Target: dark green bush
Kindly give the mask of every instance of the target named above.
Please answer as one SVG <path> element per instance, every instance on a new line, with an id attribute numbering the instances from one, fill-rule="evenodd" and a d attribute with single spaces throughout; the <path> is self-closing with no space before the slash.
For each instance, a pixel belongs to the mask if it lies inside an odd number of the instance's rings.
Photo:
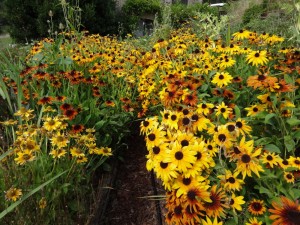
<path id="1" fill-rule="evenodd" d="M 247 26 L 248 23 L 253 20 L 262 17 L 260 16 L 264 13 L 264 9 L 263 5 L 253 5 L 253 6 L 247 9 L 244 13 L 242 20 L 243 25 L 246 26 Z"/>

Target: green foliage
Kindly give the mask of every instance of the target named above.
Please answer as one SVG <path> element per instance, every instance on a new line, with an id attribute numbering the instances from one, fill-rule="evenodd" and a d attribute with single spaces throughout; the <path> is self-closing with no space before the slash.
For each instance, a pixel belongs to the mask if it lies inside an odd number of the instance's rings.
<path id="1" fill-rule="evenodd" d="M 245 12 L 243 16 L 243 23 L 246 27 L 248 23 L 253 20 L 261 17 L 261 15 L 264 11 L 264 9 L 262 5 L 253 5 L 252 7 L 248 8 Z"/>
<path id="2" fill-rule="evenodd" d="M 143 15 L 152 15 L 159 14 L 161 11 L 161 4 L 159 0 L 150 0 L 152 1 L 146 0 L 127 0 L 123 6 L 122 8 L 121 15 L 122 19 L 123 18 L 121 21 L 123 31 L 121 32 L 124 34 L 131 33 L 136 29 L 138 22 Z"/>
<path id="3" fill-rule="evenodd" d="M 187 5 L 180 3 L 176 2 L 178 3 L 172 4 L 171 9 L 172 12 L 171 15 L 173 26 L 176 28 L 180 27 L 180 26 L 191 18 L 195 17 L 198 13 L 206 13 L 218 16 L 218 12 L 217 8 L 211 7 L 207 3 L 203 4 L 197 3 L 189 5 Z"/>
<path id="4" fill-rule="evenodd" d="M 27 1 L 17 0 L 5 0 L 5 14 L 3 17 L 8 25 L 8 31 L 14 40 L 20 43 L 24 43 L 33 40 L 39 39 L 43 37 L 52 36 L 53 33 L 60 32 L 59 26 L 62 24 L 68 29 L 68 23 L 77 23 L 78 28 L 88 30 L 92 33 L 98 33 L 104 35 L 111 33 L 117 33 L 117 22 L 115 10 L 115 0 L 89 0 L 83 1 L 73 0 L 68 2 L 57 0 L 52 1 L 40 0 L 31 0 Z M 52 16 L 48 15 L 50 10 L 52 11 Z M 68 11 L 63 7 L 67 5 L 68 7 Z M 0 13 L 0 24 L 2 18 Z"/>

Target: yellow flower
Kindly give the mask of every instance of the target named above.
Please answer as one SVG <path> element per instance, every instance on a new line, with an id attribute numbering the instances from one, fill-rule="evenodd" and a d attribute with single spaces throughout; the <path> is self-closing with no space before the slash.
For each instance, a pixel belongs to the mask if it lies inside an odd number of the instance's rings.
<path id="1" fill-rule="evenodd" d="M 269 61 L 267 57 L 267 51 L 263 50 L 261 51 L 253 51 L 248 54 L 246 60 L 248 61 L 249 65 L 250 63 L 255 66 L 267 64 L 266 63 Z"/>
<path id="2" fill-rule="evenodd" d="M 72 147 L 70 150 L 72 156 L 75 157 L 84 157 L 85 155 L 80 149 L 76 147 Z"/>
<path id="3" fill-rule="evenodd" d="M 45 197 L 42 197 L 39 202 L 39 208 L 42 209 L 46 208 L 47 205 L 47 201 Z"/>
<path id="4" fill-rule="evenodd" d="M 257 218 L 255 217 L 252 218 L 251 219 L 250 217 L 249 222 L 248 222 L 244 225 L 262 225 L 262 222 L 257 220 Z"/>
<path id="5" fill-rule="evenodd" d="M 235 194 L 233 193 L 230 200 L 230 203 L 229 203 L 233 210 L 234 211 L 236 210 L 241 211 L 242 209 L 241 205 L 242 205 L 246 202 L 242 199 L 245 197 L 241 196 L 235 196 Z"/>
<path id="6" fill-rule="evenodd" d="M 55 135 L 51 138 L 51 142 L 53 146 L 57 146 L 58 148 L 62 148 L 67 146 L 69 142 L 68 138 L 63 134 L 62 134 L 59 132 L 57 132 L 56 135 Z"/>
<path id="7" fill-rule="evenodd" d="M 206 220 L 202 219 L 202 225 L 223 225 L 223 222 L 222 221 L 218 222 L 217 216 L 216 218 L 215 216 L 213 221 L 207 216 L 206 215 Z"/>
<path id="8" fill-rule="evenodd" d="M 33 161 L 36 157 L 33 153 L 33 152 L 27 149 L 26 150 L 17 152 L 18 157 L 14 159 L 18 165 L 23 165 L 27 162 Z"/>
<path id="9" fill-rule="evenodd" d="M 35 111 L 33 110 L 27 109 L 24 107 L 20 107 L 22 108 L 15 113 L 14 114 L 15 116 L 19 116 L 23 119 L 27 121 L 35 117 L 34 116 L 32 113 Z"/>
<path id="10" fill-rule="evenodd" d="M 52 156 L 54 159 L 63 157 L 67 152 L 65 149 L 59 148 L 60 149 L 55 149 L 51 150 L 49 154 L 52 155 Z"/>
<path id="11" fill-rule="evenodd" d="M 221 87 L 226 86 L 232 82 L 230 81 L 234 78 L 227 72 L 220 72 L 222 73 L 217 72 L 213 78 L 211 82 L 214 84 L 215 84 L 219 87 Z"/>
<path id="12" fill-rule="evenodd" d="M 16 187 L 12 187 L 7 191 L 5 192 L 5 196 L 6 200 L 14 201 L 14 202 L 18 200 L 21 196 L 22 194 L 22 190 L 20 189 L 14 188 Z"/>
<path id="13" fill-rule="evenodd" d="M 223 101 L 222 103 L 216 106 L 216 116 L 223 115 L 223 116 L 226 120 L 232 112 L 232 108 L 230 108 L 226 105 L 225 104 Z"/>
<path id="14" fill-rule="evenodd" d="M 62 123 L 61 122 L 57 117 L 53 118 L 49 117 L 46 117 L 45 120 L 43 127 L 48 131 L 53 131 L 59 129 Z"/>

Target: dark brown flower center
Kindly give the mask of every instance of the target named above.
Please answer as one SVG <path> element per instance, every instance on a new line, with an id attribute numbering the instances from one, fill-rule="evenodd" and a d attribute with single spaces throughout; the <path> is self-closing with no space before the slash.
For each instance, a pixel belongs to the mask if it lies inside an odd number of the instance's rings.
<path id="1" fill-rule="evenodd" d="M 243 154 L 241 158 L 242 162 L 245 163 L 249 163 L 251 161 L 251 157 L 247 154 Z"/>
<path id="2" fill-rule="evenodd" d="M 221 134 L 218 136 L 218 140 L 222 142 L 224 142 L 226 139 L 226 135 L 225 134 Z"/>
<path id="3" fill-rule="evenodd" d="M 189 145 L 189 141 L 187 140 L 183 140 L 182 139 L 181 144 L 182 147 L 187 146 Z"/>
<path id="4" fill-rule="evenodd" d="M 237 123 L 236 121 L 236 125 L 239 129 L 240 128 L 243 126 L 242 122 L 238 121 Z"/>
<path id="5" fill-rule="evenodd" d="M 154 141 L 156 137 L 155 134 L 152 133 L 148 135 L 148 139 L 151 141 Z"/>
<path id="6" fill-rule="evenodd" d="M 168 163 L 160 162 L 160 166 L 162 169 L 166 169 L 168 167 Z"/>
<path id="7" fill-rule="evenodd" d="M 160 152 L 160 148 L 158 146 L 154 146 L 156 147 L 153 147 L 153 153 L 155 154 L 159 154 Z"/>
<path id="8" fill-rule="evenodd" d="M 234 184 L 235 182 L 235 178 L 233 177 L 229 177 L 228 180 L 229 183 Z"/>
<path id="9" fill-rule="evenodd" d="M 149 126 L 150 123 L 148 121 L 144 121 L 143 124 L 144 128 L 145 127 Z"/>
<path id="10" fill-rule="evenodd" d="M 191 200 L 196 200 L 196 195 L 195 191 L 191 190 L 189 190 L 187 194 L 188 199 Z"/>
<path id="11" fill-rule="evenodd" d="M 235 126 L 233 125 L 228 125 L 227 127 L 228 131 L 232 132 L 233 131 L 235 130 Z"/>
<path id="12" fill-rule="evenodd" d="M 188 118 L 183 118 L 182 122 L 184 126 L 185 125 L 188 125 L 190 123 L 190 119 Z"/>
<path id="13" fill-rule="evenodd" d="M 191 184 L 191 179 L 189 178 L 183 178 L 182 183 L 187 186 Z"/>
<path id="14" fill-rule="evenodd" d="M 269 161 L 272 161 L 273 159 L 274 158 L 270 155 L 268 155 L 266 159 Z"/>
<path id="15" fill-rule="evenodd" d="M 255 211 L 259 211 L 263 208 L 262 204 L 258 202 L 255 202 L 251 204 L 252 209 Z"/>
<path id="16" fill-rule="evenodd" d="M 219 79 L 222 80 L 224 79 L 224 75 L 220 74 L 222 75 L 219 75 Z"/>
<path id="17" fill-rule="evenodd" d="M 175 154 L 175 158 L 178 160 L 184 159 L 183 158 L 183 153 L 181 151 L 177 151 Z"/>
<path id="18" fill-rule="evenodd" d="M 177 117 L 176 115 L 172 115 L 171 118 L 172 121 L 174 121 L 178 118 Z"/>

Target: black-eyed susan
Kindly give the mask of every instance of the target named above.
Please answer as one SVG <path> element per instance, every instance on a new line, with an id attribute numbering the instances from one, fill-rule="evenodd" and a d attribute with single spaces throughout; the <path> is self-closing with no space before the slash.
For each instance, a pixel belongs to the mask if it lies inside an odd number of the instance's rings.
<path id="1" fill-rule="evenodd" d="M 23 194 L 21 189 L 15 187 L 11 187 L 10 189 L 5 192 L 5 199 L 7 200 L 16 202 L 22 195 Z"/>
<path id="2" fill-rule="evenodd" d="M 212 220 L 207 216 L 206 215 L 206 219 L 202 219 L 201 222 L 202 220 L 202 225 L 223 225 L 223 222 L 222 221 L 218 222 L 218 218 L 216 217 L 215 216 L 214 220 Z"/>
<path id="3" fill-rule="evenodd" d="M 202 115 L 206 116 L 210 114 L 212 109 L 214 108 L 214 104 L 210 103 L 203 103 L 205 102 L 201 103 L 198 105 L 197 106 L 197 112 L 200 114 L 204 114 Z"/>
<path id="4" fill-rule="evenodd" d="M 158 126 L 158 124 L 157 117 L 152 117 L 150 118 L 151 117 L 145 119 L 145 120 L 140 123 L 140 133 L 142 134 L 146 134 L 150 132 L 153 128 L 157 128 Z"/>
<path id="5" fill-rule="evenodd" d="M 262 65 L 266 64 L 269 60 L 267 56 L 267 52 L 266 50 L 263 50 L 259 51 L 255 51 L 249 52 L 246 58 L 246 59 L 248 63 L 253 65 L 255 66 Z"/>
<path id="6" fill-rule="evenodd" d="M 232 112 L 232 108 L 230 108 L 223 102 L 220 103 L 222 104 L 217 105 L 215 110 L 216 112 L 216 116 L 222 115 L 226 120 Z"/>
<path id="7" fill-rule="evenodd" d="M 273 168 L 275 166 L 279 165 L 279 164 L 282 159 L 281 160 L 280 156 L 273 152 L 265 152 L 262 156 L 261 158 L 263 163 L 269 168 Z"/>
<path id="8" fill-rule="evenodd" d="M 262 225 L 263 222 L 258 220 L 256 217 L 253 217 L 249 219 L 248 222 L 247 221 L 245 225 Z"/>
<path id="9" fill-rule="evenodd" d="M 183 175 L 178 175 L 176 179 L 174 181 L 172 188 L 176 190 L 176 197 L 178 197 L 178 199 L 181 195 L 186 194 L 189 189 L 189 188 L 197 186 L 199 186 L 200 182 L 204 181 L 205 179 L 205 178 L 199 175 L 195 176 L 197 177 L 186 177 Z"/>
<path id="10" fill-rule="evenodd" d="M 298 169 L 299 171 L 300 169 L 300 157 L 298 157 L 290 156 L 288 160 L 289 163 L 291 167 L 294 167 Z"/>
<path id="11" fill-rule="evenodd" d="M 248 111 L 247 116 L 255 116 L 259 113 L 264 111 L 266 109 L 266 105 L 262 104 L 255 104 L 249 107 L 247 107 L 244 109 Z"/>
<path id="12" fill-rule="evenodd" d="M 80 124 L 74 124 L 76 125 L 72 125 L 71 133 L 80 133 L 85 129 L 84 125 Z"/>
<path id="13" fill-rule="evenodd" d="M 198 115 L 200 114 L 194 113 L 196 114 L 191 115 L 192 127 L 193 132 L 197 132 L 198 131 L 200 132 L 206 130 L 210 125 L 211 127 L 211 121 L 207 118 L 203 116 Z"/>
<path id="14" fill-rule="evenodd" d="M 251 126 L 247 125 L 247 122 L 244 120 L 240 118 L 239 117 L 236 121 L 236 126 L 239 130 L 240 133 L 244 135 L 246 134 L 250 134 L 252 130 Z"/>
<path id="15" fill-rule="evenodd" d="M 234 40 L 239 40 L 248 39 L 250 35 L 251 32 L 247 30 L 242 29 L 237 32 L 233 33 Z"/>
<path id="16" fill-rule="evenodd" d="M 228 204 L 225 203 L 226 195 L 222 188 L 217 188 L 216 184 L 211 187 L 210 193 L 210 197 L 211 201 L 209 202 L 205 202 L 203 205 L 207 216 L 211 217 L 219 218 L 225 215 L 225 208 L 228 208 Z"/>
<path id="17" fill-rule="evenodd" d="M 223 148 L 229 149 L 233 144 L 234 139 L 233 139 L 225 125 L 220 125 L 222 126 L 218 126 L 218 131 L 214 133 L 213 138 L 214 142 L 221 148 L 225 147 Z"/>
<path id="18" fill-rule="evenodd" d="M 284 172 L 284 175 L 283 175 L 286 182 L 289 183 L 294 183 L 295 182 L 295 178 L 293 173 L 291 172 Z"/>
<path id="19" fill-rule="evenodd" d="M 154 171 L 156 174 L 157 178 L 161 179 L 164 183 L 169 185 L 165 185 L 165 186 L 167 190 L 171 190 L 171 186 L 173 182 L 173 181 L 178 175 L 177 171 L 176 170 L 176 166 L 177 165 L 166 162 L 165 162 L 161 160 L 158 160 L 154 161 Z"/>
<path id="20" fill-rule="evenodd" d="M 266 208 L 263 200 L 255 199 L 254 199 L 250 201 L 248 205 L 248 210 L 252 215 L 257 216 L 262 215 L 266 212 Z"/>
<path id="21" fill-rule="evenodd" d="M 167 159 L 166 157 L 166 162 L 169 162 L 176 165 L 176 168 L 178 172 L 182 172 L 185 173 L 188 169 L 192 167 L 193 163 L 195 163 L 196 159 L 196 153 L 192 148 L 188 146 L 182 147 L 180 143 L 177 141 L 175 141 L 171 146 L 170 144 L 170 149 Z"/>
<path id="22" fill-rule="evenodd" d="M 271 212 L 270 219 L 274 221 L 273 222 L 272 225 L 296 225 L 300 224 L 300 206 L 298 200 L 294 201 L 291 200 L 284 196 L 281 196 L 280 200 L 279 202 L 275 201 L 272 202 L 272 207 L 274 208 L 269 209 L 270 214 Z"/>
<path id="23" fill-rule="evenodd" d="M 165 136 L 166 132 L 163 127 L 158 127 L 153 129 L 146 135 L 145 140 L 146 138 L 146 145 L 148 149 L 151 148 L 155 147 L 153 146 L 158 146 L 163 142 L 165 141 Z"/>
<path id="24" fill-rule="evenodd" d="M 214 76 L 211 82 L 214 84 L 218 85 L 217 86 L 222 88 L 222 87 L 226 86 L 231 83 L 231 82 L 233 78 L 228 72 L 217 72 Z"/>
<path id="25" fill-rule="evenodd" d="M 244 182 L 243 180 L 238 178 L 238 174 L 239 175 L 237 172 L 233 173 L 229 170 L 225 170 L 225 174 L 223 175 L 219 175 L 218 178 L 220 178 L 221 182 L 222 185 L 223 183 L 224 190 L 227 191 L 231 192 L 236 191 L 240 191 L 242 188 L 242 184 L 243 186 Z"/>
<path id="26" fill-rule="evenodd" d="M 245 201 L 243 200 L 244 198 L 244 196 L 236 196 L 235 193 L 232 193 L 231 198 L 230 196 L 229 204 L 232 210 L 235 212 L 235 210 L 240 211 L 242 211 L 242 207 L 241 205 L 245 204 Z"/>
<path id="27" fill-rule="evenodd" d="M 239 148 L 241 152 L 238 157 L 237 166 L 235 172 L 241 173 L 243 175 L 243 179 L 247 176 L 252 176 L 251 173 L 254 172 L 259 178 L 260 176 L 259 172 L 260 172 L 264 171 L 257 157 L 261 154 L 261 149 L 259 148 L 253 149 L 253 146 L 254 140 L 246 141 L 244 135 L 240 141 Z"/>

